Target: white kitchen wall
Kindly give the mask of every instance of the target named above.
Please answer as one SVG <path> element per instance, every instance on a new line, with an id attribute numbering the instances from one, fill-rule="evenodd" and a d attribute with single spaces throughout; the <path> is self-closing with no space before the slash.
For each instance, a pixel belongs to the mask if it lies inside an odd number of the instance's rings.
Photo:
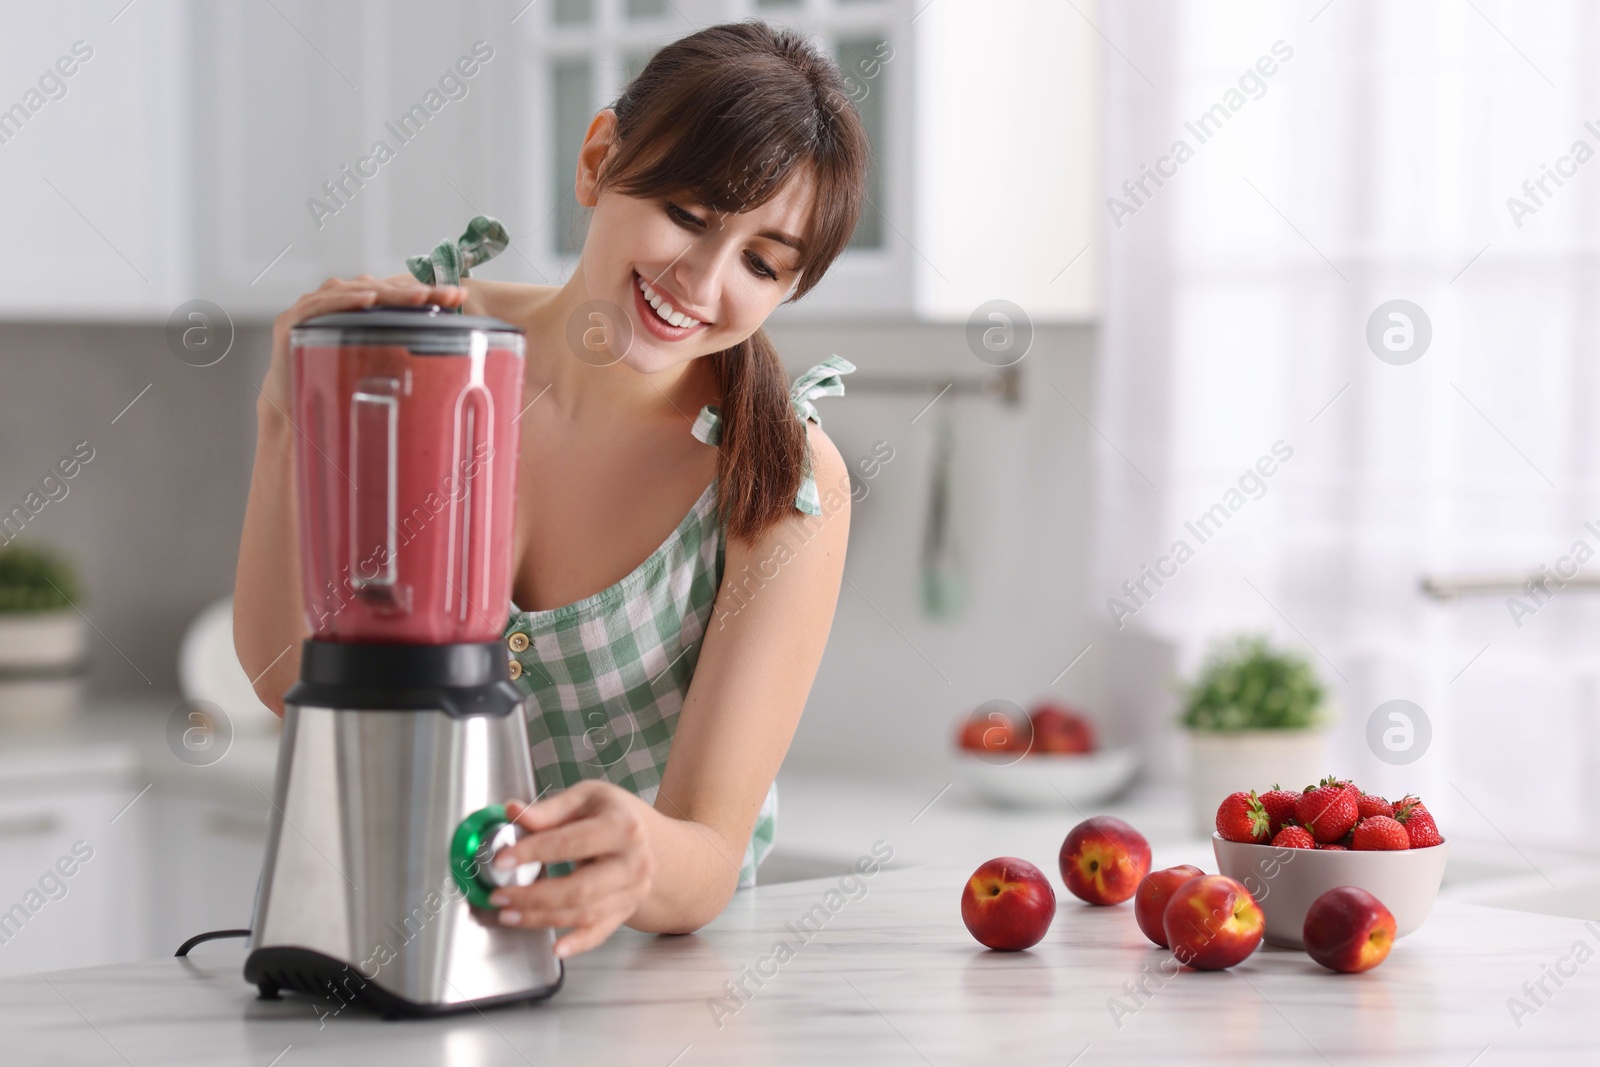
<path id="1" fill-rule="evenodd" d="M 1022 361 L 1021 403 L 1013 409 L 996 400 L 947 395 L 919 416 L 933 394 L 898 396 L 849 391 L 852 375 L 845 376 L 846 397 L 818 401 L 822 424 L 849 463 L 870 454 L 875 441 L 889 441 L 895 456 L 868 485 L 867 496 L 853 507 L 850 552 L 830 643 L 790 755 L 792 767 L 868 777 L 927 780 L 949 763 L 957 717 L 985 700 L 1004 699 L 1022 704 L 1053 691 L 1099 711 L 1105 647 L 1093 649 L 1054 685 L 1050 684 L 1093 639 L 1087 585 L 1091 428 L 1083 417 L 1092 388 L 1094 330 L 1080 327 L 1039 327 L 1030 353 Z M 962 327 L 780 324 L 769 329 L 791 368 L 804 368 L 836 351 L 858 365 L 858 375 L 994 373 L 968 351 Z M 935 421 L 947 405 L 954 417 L 953 523 L 966 560 L 967 610 L 949 622 L 925 619 L 920 610 L 919 555 L 929 502 Z"/>
<path id="2" fill-rule="evenodd" d="M 59 547 L 79 562 L 88 592 L 80 606 L 91 622 L 91 689 L 101 692 L 175 692 L 177 643 L 187 622 L 211 599 L 230 594 L 254 448 L 254 387 L 265 373 L 270 331 L 263 327 L 241 328 L 232 352 L 213 367 L 192 367 L 173 356 L 161 326 L 122 324 L 0 324 L 0 507 L 8 513 L 77 442 L 86 441 L 95 452 L 59 500 L 50 501 L 27 523 L 23 537 Z"/>
<path id="3" fill-rule="evenodd" d="M 791 753 L 790 768 L 884 779 L 927 778 L 949 755 L 955 718 L 965 709 L 994 697 L 1023 702 L 1052 691 L 1051 680 L 1089 643 L 1093 612 L 1085 591 L 1092 430 L 1073 406 L 1087 413 L 1093 363 L 1094 330 L 1084 327 L 1039 327 L 1022 370 L 1021 405 L 949 394 L 919 416 L 932 394 L 902 396 L 850 391 L 851 377 L 921 373 L 957 376 L 992 374 L 967 348 L 962 326 L 773 322 L 771 332 L 793 375 L 836 351 L 859 366 L 846 378 L 846 397 L 821 399 L 822 424 L 852 464 L 885 440 L 895 456 L 868 483 L 867 497 L 855 504 L 846 576 L 828 648 Z M 91 690 L 98 693 L 176 693 L 176 646 L 190 619 L 213 599 L 230 594 L 254 447 L 254 384 L 266 369 L 271 332 L 263 325 L 241 325 L 233 352 L 213 367 L 193 368 L 169 352 L 161 327 L 111 324 L 0 325 L 0 382 L 4 382 L 5 418 L 0 419 L 0 502 L 18 501 L 60 455 L 87 439 L 97 449 L 66 498 L 48 504 L 29 526 L 29 534 L 71 552 L 84 566 L 89 595 L 83 606 L 97 632 L 92 647 Z M 920 615 L 918 562 L 931 485 L 935 420 L 948 408 L 955 417 L 954 526 L 967 560 L 968 611 L 952 622 L 931 621 Z M 1098 680 L 1108 661 L 1094 648 L 1053 687 L 1060 695 L 1103 709 Z"/>

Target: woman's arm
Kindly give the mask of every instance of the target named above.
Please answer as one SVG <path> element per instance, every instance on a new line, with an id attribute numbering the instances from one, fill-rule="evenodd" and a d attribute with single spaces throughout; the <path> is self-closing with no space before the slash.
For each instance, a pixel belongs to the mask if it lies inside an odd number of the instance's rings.
<path id="1" fill-rule="evenodd" d="M 809 516 L 797 511 L 754 544 L 729 543 L 725 551 L 725 572 L 684 707 L 679 715 L 667 766 L 654 807 L 663 821 L 651 843 L 657 866 L 652 892 L 627 923 L 636 929 L 666 933 L 696 929 L 722 912 L 737 887 L 741 862 L 761 807 L 792 740 L 824 652 L 839 595 L 848 539 L 851 491 L 845 461 L 818 425 L 807 424 L 823 515 Z"/>
<path id="2" fill-rule="evenodd" d="M 257 445 L 239 552 L 233 601 L 235 650 L 259 697 L 277 716 L 283 716 L 283 695 L 299 674 L 300 642 L 307 634 L 302 611 L 299 550 L 292 467 L 294 429 L 285 411 L 279 410 L 263 391 L 257 398 Z"/>
<path id="3" fill-rule="evenodd" d="M 721 912 L 736 889 L 743 855 L 764 799 L 788 749 L 826 645 L 842 579 L 849 524 L 850 488 L 845 462 L 819 427 L 807 424 L 823 515 L 795 513 L 752 545 L 730 543 L 725 550 L 725 571 L 684 707 L 680 710 L 664 778 L 652 807 L 624 789 L 602 781 L 585 781 L 531 806 L 508 804 L 508 815 L 534 833 L 501 853 L 506 862 L 580 860 L 571 875 L 494 895 L 513 911 L 501 920 L 528 926 L 574 927 L 556 946 L 562 956 L 596 947 L 621 924 L 647 932 L 682 933 L 696 930 Z"/>

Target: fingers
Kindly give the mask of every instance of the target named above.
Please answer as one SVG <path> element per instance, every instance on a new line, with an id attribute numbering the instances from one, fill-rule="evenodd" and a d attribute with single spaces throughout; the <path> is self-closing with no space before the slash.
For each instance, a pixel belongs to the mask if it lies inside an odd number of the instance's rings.
<path id="1" fill-rule="evenodd" d="M 633 847 L 632 837 L 620 816 L 608 813 L 579 818 L 555 828 L 535 832 L 498 851 L 494 863 L 503 869 L 527 862 L 575 862 L 610 855 Z"/>
<path id="2" fill-rule="evenodd" d="M 553 950 L 557 958 L 566 958 L 576 954 L 592 950 L 604 942 L 621 924 L 621 920 L 617 921 L 579 927 L 558 939 Z"/>
<path id="3" fill-rule="evenodd" d="M 498 914 L 500 924 L 522 928 L 564 928 L 570 931 L 555 942 L 554 951 L 558 959 L 595 948 L 619 928 L 633 912 L 647 887 L 634 878 L 630 864 L 619 857 L 585 864 L 566 877 L 542 880 L 530 888 L 498 890 L 491 900 L 497 897 L 510 901 Z"/>
<path id="4" fill-rule="evenodd" d="M 491 893 L 490 902 L 502 908 L 497 918 L 503 925 L 569 929 L 555 945 L 559 957 L 595 948 L 629 918 L 649 892 L 655 869 L 649 849 L 642 800 L 607 782 L 592 780 L 577 783 L 549 799 L 530 804 L 510 800 L 505 805 L 509 819 L 532 832 L 495 856 L 495 863 L 574 861 L 574 870 L 564 878 L 541 878 L 529 887 L 503 887 Z"/>
<path id="5" fill-rule="evenodd" d="M 530 833 L 501 851 L 496 860 L 509 854 L 505 866 L 537 860 L 545 862 L 578 861 L 617 852 L 638 850 L 644 846 L 645 833 L 637 798 L 606 781 L 582 781 L 550 798 L 528 805 L 516 800 L 506 802 L 507 817 Z"/>
<path id="6" fill-rule="evenodd" d="M 380 280 L 367 276 L 361 276 L 322 296 L 338 310 L 340 302 L 351 301 L 408 306 L 431 303 L 446 307 L 454 307 L 465 299 L 466 291 L 463 287 L 452 285 L 426 285 L 411 278 L 393 277 Z"/>
<path id="7" fill-rule="evenodd" d="M 532 831 L 544 830 L 558 825 L 574 816 L 593 800 L 601 783 L 591 780 L 581 781 L 549 798 L 535 801 L 531 804 L 515 799 L 506 801 L 507 816 L 525 829 Z"/>
<path id="8" fill-rule="evenodd" d="M 412 306 L 429 303 L 452 309 L 465 301 L 467 294 L 465 287 L 453 285 L 425 285 L 408 276 L 396 275 L 381 280 L 368 275 L 360 275 L 353 279 L 330 278 L 318 289 L 301 297 L 292 308 L 277 317 L 275 325 L 280 333 L 286 335 L 288 329 L 318 315 L 379 305 Z"/>
<path id="9" fill-rule="evenodd" d="M 612 910 L 632 910 L 632 903 L 619 900 L 619 895 L 636 887 L 637 881 L 633 865 L 621 857 L 609 857 L 580 865 L 565 877 L 540 879 L 528 887 L 500 887 L 490 897 L 490 901 L 503 908 L 502 921 L 510 925 L 537 927 L 576 927 L 598 923 Z"/>
<path id="10" fill-rule="evenodd" d="M 390 279 L 372 280 L 365 284 L 378 294 L 381 303 L 422 304 L 430 303 L 452 308 L 466 298 L 466 291 L 464 287 L 453 285 L 425 285 L 413 279 L 402 279 L 398 277 Z"/>

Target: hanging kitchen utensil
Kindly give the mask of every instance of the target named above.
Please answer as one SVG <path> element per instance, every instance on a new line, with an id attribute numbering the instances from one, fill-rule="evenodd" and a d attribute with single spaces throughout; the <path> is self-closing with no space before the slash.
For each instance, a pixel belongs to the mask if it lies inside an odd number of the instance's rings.
<path id="1" fill-rule="evenodd" d="M 965 602 L 965 578 L 963 561 L 955 530 L 952 483 L 953 427 L 949 404 L 937 416 L 932 484 L 920 566 L 923 614 L 930 619 L 948 621 L 960 616 Z"/>

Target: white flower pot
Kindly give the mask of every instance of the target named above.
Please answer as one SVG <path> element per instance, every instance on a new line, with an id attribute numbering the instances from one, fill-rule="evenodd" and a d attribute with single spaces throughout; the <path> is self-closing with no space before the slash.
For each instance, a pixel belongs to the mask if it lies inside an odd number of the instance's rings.
<path id="1" fill-rule="evenodd" d="M 35 730 L 56 728 L 73 718 L 81 707 L 85 685 L 87 628 L 81 615 L 72 609 L 35 613 L 0 613 L 0 730 Z"/>
<path id="2" fill-rule="evenodd" d="M 1276 783 L 1286 789 L 1299 790 L 1332 772 L 1326 765 L 1330 732 L 1324 728 L 1292 730 L 1260 730 L 1229 732 L 1188 731 L 1189 767 L 1192 825 L 1195 831 L 1209 836 L 1214 828 L 1216 812 L 1222 800 L 1233 792 L 1253 790 L 1264 793 Z"/>

